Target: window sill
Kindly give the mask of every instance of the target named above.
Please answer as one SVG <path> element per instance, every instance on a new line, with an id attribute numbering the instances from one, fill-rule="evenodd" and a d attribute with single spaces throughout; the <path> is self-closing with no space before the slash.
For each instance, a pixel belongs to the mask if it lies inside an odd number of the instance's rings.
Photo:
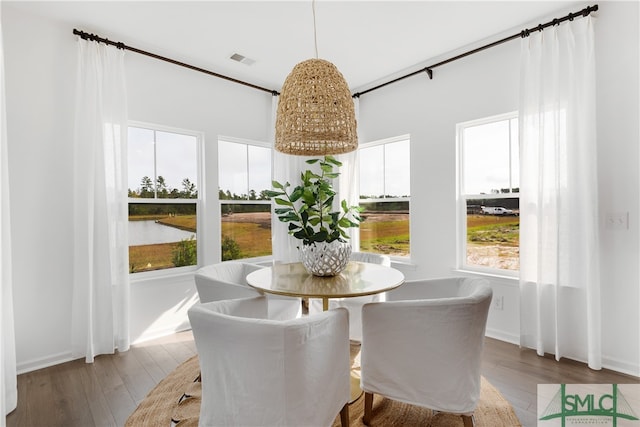
<path id="1" fill-rule="evenodd" d="M 464 269 L 455 269 L 452 271 L 466 275 L 477 276 L 500 281 L 506 284 L 517 286 L 519 285 L 519 277 L 502 274 L 498 272 L 487 272 L 474 270 Z"/>
<path id="2" fill-rule="evenodd" d="M 131 284 L 150 281 L 165 280 L 169 280 L 190 275 L 193 275 L 198 268 L 197 266 L 191 266 L 187 267 L 183 267 L 152 271 L 135 273 L 129 273 L 129 280 Z"/>
<path id="3" fill-rule="evenodd" d="M 417 270 L 418 266 L 414 263 L 412 263 L 410 259 L 406 257 L 403 258 L 399 257 L 391 257 L 391 266 L 394 267 L 400 267 L 401 269 L 410 270 Z"/>

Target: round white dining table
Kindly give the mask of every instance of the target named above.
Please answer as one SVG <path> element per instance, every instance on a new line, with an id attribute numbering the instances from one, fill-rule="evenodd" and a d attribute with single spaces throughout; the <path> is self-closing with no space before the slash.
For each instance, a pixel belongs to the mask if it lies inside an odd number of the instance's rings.
<path id="1" fill-rule="evenodd" d="M 315 276 L 307 272 L 302 263 L 276 263 L 272 266 L 257 270 L 247 275 L 246 280 L 250 286 L 267 293 L 296 297 L 309 298 L 319 298 L 323 300 L 323 310 L 328 310 L 328 300 L 332 298 L 345 298 L 371 295 L 391 290 L 401 285 L 404 281 L 404 276 L 401 272 L 394 268 L 377 264 L 350 261 L 342 272 L 335 276 Z"/>

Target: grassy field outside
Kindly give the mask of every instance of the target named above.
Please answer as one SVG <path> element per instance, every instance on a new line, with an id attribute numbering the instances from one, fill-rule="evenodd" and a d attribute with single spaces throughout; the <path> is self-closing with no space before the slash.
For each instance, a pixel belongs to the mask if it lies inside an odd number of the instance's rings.
<path id="1" fill-rule="evenodd" d="M 173 263 L 173 254 L 180 242 L 174 243 L 168 243 L 144 245 L 132 246 L 129 247 L 129 272 L 132 273 L 164 269 L 176 267 Z M 164 225 L 170 226 L 187 231 L 196 232 L 196 215 L 174 215 L 170 216 L 162 215 L 133 215 L 129 217 L 129 221 L 156 221 Z"/>
<path id="2" fill-rule="evenodd" d="M 228 237 L 234 240 L 239 247 L 240 251 L 239 259 L 264 256 L 268 256 L 272 254 L 271 230 L 271 212 L 247 212 L 245 213 L 235 213 L 221 217 L 221 228 L 222 238 Z"/>
<path id="3" fill-rule="evenodd" d="M 514 216 L 486 215 L 471 214 L 467 216 L 467 264 L 472 265 L 511 270 L 519 270 L 519 217 Z"/>
<path id="4" fill-rule="evenodd" d="M 360 227 L 361 245 L 361 250 L 400 256 L 406 256 L 409 252 L 409 223 L 408 214 L 377 215 L 370 213 Z M 272 253 L 271 242 L 271 236 L 270 213 L 236 213 L 222 218 L 222 237 L 228 236 L 233 239 L 240 247 L 242 258 L 262 256 L 267 256 Z"/>
<path id="5" fill-rule="evenodd" d="M 397 256 L 407 256 L 409 252 L 409 214 L 383 214 L 369 213 L 366 220 L 360 225 L 361 250 L 366 251 Z M 229 237 L 237 243 L 240 249 L 239 259 L 272 255 L 270 212 L 259 212 L 255 213 L 236 213 L 222 217 L 221 226 L 222 238 Z M 167 243 L 150 245 L 132 246 L 129 250 L 131 272 L 148 271 L 173 267 L 172 258 L 173 251 L 178 243 Z M 130 220 L 154 220 L 162 224 L 190 231 L 196 232 L 196 215 L 170 216 L 146 216 L 142 217 L 131 217 Z"/>
<path id="6" fill-rule="evenodd" d="M 132 273 L 170 268 L 175 267 L 172 261 L 173 255 L 173 251 L 178 243 L 166 243 L 160 244 L 129 246 L 129 272 Z"/>
<path id="7" fill-rule="evenodd" d="M 258 224 L 254 223 L 222 222 L 222 236 L 231 238 L 239 245 L 241 253 L 241 258 L 248 258 L 271 255 L 272 251 L 271 234 L 271 229 L 262 227 Z"/>
<path id="8" fill-rule="evenodd" d="M 163 217 L 157 220 L 158 223 L 176 228 L 187 231 L 196 232 L 197 230 L 197 226 L 196 215 L 174 215 L 176 216 Z"/>
<path id="9" fill-rule="evenodd" d="M 366 252 L 371 252 L 395 256 L 408 256 L 410 239 L 409 232 L 409 220 L 407 214 L 407 219 L 399 219 L 384 221 L 383 215 L 379 215 L 374 218 L 370 217 L 360 224 L 360 250 Z"/>
<path id="10" fill-rule="evenodd" d="M 468 242 L 479 244 L 500 244 L 504 246 L 519 246 L 519 217 L 511 216 L 475 215 L 467 215 L 467 236 Z"/>
<path id="11" fill-rule="evenodd" d="M 467 218 L 467 262 L 472 265 L 515 270 L 519 269 L 519 217 L 469 214 Z M 409 256 L 409 216 L 406 212 L 389 214 L 369 212 L 360 226 L 360 247 L 362 251 L 379 253 L 395 256 Z M 229 237 L 237 243 L 240 249 L 239 259 L 272 255 L 270 213 L 266 212 L 257 213 L 235 213 L 222 218 L 221 229 L 222 237 Z M 174 267 L 171 256 L 178 242 L 150 245 L 132 246 L 129 250 L 131 272 L 154 270 Z M 130 218 L 130 220 L 156 220 L 160 223 L 189 231 L 196 232 L 196 215 L 191 215 L 165 217 L 150 216 Z"/>
<path id="12" fill-rule="evenodd" d="M 167 216 L 163 214 L 164 215 L 155 215 L 149 214 L 151 215 L 129 215 L 128 220 L 131 221 L 139 221 L 158 220 L 166 218 L 167 218 Z"/>

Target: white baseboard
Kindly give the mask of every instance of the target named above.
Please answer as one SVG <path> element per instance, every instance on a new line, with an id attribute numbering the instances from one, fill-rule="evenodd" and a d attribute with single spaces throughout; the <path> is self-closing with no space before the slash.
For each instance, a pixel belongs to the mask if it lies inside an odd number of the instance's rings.
<path id="1" fill-rule="evenodd" d="M 180 324 L 170 327 L 158 329 L 147 331 L 142 335 L 136 338 L 131 344 L 133 345 L 156 339 L 171 335 L 177 333 L 192 329 L 189 322 L 184 322 Z"/>
<path id="2" fill-rule="evenodd" d="M 636 377 L 640 377 L 640 366 L 639 364 L 608 357 L 603 354 L 602 363 L 603 368 L 618 372 L 624 374 Z M 487 328 L 485 336 L 520 346 L 520 339 L 519 335 L 505 333 L 504 331 L 495 329 Z M 573 359 L 585 363 L 586 362 L 578 358 Z"/>
<path id="3" fill-rule="evenodd" d="M 40 369 L 49 367 L 74 360 L 72 356 L 70 350 L 69 352 L 65 352 L 47 356 L 45 357 L 28 360 L 17 364 L 16 369 L 18 375 L 26 373 Z"/>
<path id="4" fill-rule="evenodd" d="M 640 365 L 620 360 L 603 356 L 602 363 L 603 367 L 614 371 L 637 377 L 640 377 Z"/>
<path id="5" fill-rule="evenodd" d="M 56 365 L 74 360 L 69 351 L 22 362 L 17 365 L 17 375 Z M 636 377 L 640 377 L 640 365 L 625 361 L 604 356 L 603 359 L 603 367 L 618 372 Z M 155 330 L 145 334 L 137 339 L 131 344 L 136 344 L 170 335 L 179 332 L 191 329 L 188 321 L 175 327 Z M 519 345 L 519 336 L 502 331 L 488 328 L 486 331 L 486 336 L 492 338 L 513 344 Z"/>
<path id="6" fill-rule="evenodd" d="M 485 335 L 488 337 L 514 344 L 519 346 L 520 342 L 520 338 L 519 335 L 511 334 L 505 332 L 497 329 L 487 328 Z"/>
<path id="7" fill-rule="evenodd" d="M 24 361 L 17 364 L 16 369 L 18 375 L 64 363 L 77 359 L 77 358 L 72 357 L 71 351 L 69 351 Z M 183 322 L 183 323 L 174 327 L 155 330 L 138 337 L 131 345 L 171 335 L 180 332 L 191 329 L 189 322 Z"/>

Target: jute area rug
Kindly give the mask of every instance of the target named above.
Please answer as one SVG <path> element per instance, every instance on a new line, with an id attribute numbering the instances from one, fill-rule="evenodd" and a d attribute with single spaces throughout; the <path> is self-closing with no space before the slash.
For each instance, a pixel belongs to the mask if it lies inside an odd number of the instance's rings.
<path id="1" fill-rule="evenodd" d="M 156 427 L 160 426 L 197 427 L 200 407 L 201 389 L 199 379 L 199 363 L 196 355 L 179 366 L 157 385 L 145 398 L 127 420 L 125 427 Z M 462 418 L 451 414 L 435 413 L 430 410 L 394 401 L 375 394 L 373 406 L 372 426 L 412 426 L 453 427 L 463 426 Z M 521 426 L 511 406 L 504 398 L 486 379 L 482 378 L 481 394 L 479 402 L 474 414 L 476 427 L 502 427 Z M 364 408 L 364 396 L 349 406 L 350 426 L 363 426 L 362 419 Z M 339 414 L 334 422 L 333 427 L 341 427 Z"/>

